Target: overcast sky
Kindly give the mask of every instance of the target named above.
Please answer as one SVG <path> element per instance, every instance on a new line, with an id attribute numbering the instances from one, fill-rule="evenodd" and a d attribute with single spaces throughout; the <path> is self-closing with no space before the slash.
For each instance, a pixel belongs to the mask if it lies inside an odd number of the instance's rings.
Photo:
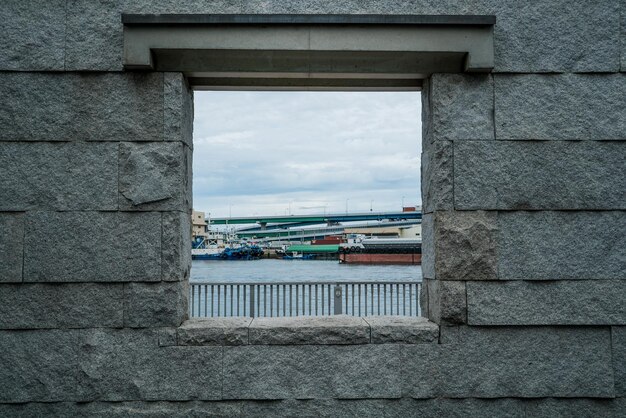
<path id="1" fill-rule="evenodd" d="M 364 211 L 400 210 L 403 196 L 406 206 L 420 204 L 419 170 L 421 146 L 421 99 L 418 92 L 368 93 L 311 92 L 197 92 L 195 98 L 193 189 L 194 209 L 209 213 L 214 217 L 224 216 L 273 215 L 345 212 L 347 204 L 349 212 Z"/>

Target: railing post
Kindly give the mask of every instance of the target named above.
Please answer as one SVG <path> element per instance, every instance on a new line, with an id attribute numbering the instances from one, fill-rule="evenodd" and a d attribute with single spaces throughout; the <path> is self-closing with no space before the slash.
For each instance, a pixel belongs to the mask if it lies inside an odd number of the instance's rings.
<path id="1" fill-rule="evenodd" d="M 338 315 L 342 314 L 343 309 L 342 308 L 342 287 L 339 285 L 335 285 L 334 290 L 334 315 Z"/>
<path id="2" fill-rule="evenodd" d="M 249 311 L 250 313 L 250 317 L 254 318 L 255 316 L 255 286 L 256 285 L 252 284 L 250 286 L 250 307 Z"/>

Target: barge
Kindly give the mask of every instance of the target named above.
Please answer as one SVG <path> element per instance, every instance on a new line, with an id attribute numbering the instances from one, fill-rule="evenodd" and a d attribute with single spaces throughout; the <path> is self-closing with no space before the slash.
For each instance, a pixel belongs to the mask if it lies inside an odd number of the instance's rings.
<path id="1" fill-rule="evenodd" d="M 341 244 L 339 248 L 339 263 L 358 264 L 421 264 L 421 239 L 409 239 L 397 238 L 389 239 L 371 238 L 369 239 L 363 239 L 357 242 L 352 242 L 345 244 Z"/>

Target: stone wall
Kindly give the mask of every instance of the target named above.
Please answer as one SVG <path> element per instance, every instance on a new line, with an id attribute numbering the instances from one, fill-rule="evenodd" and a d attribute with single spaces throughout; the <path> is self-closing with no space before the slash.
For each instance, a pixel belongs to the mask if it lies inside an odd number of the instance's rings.
<path id="1" fill-rule="evenodd" d="M 507 0 L 311 1 L 30 0 L 0 1 L 0 98 L 0 372 L 0 415 L 172 415 L 273 416 L 621 416 L 626 409 L 626 10 L 624 1 Z M 440 327 L 435 341 L 397 339 L 374 343 L 375 325 L 366 325 L 370 337 L 350 338 L 346 344 L 314 338 L 322 329 L 299 339 L 245 340 L 231 346 L 229 337 L 199 345 L 181 344 L 190 325 L 181 326 L 186 317 L 191 196 L 192 94 L 181 74 L 123 72 L 121 13 L 287 13 L 496 14 L 494 72 L 488 75 L 434 74 L 424 85 L 422 192 L 424 204 L 424 274 L 423 311 Z"/>

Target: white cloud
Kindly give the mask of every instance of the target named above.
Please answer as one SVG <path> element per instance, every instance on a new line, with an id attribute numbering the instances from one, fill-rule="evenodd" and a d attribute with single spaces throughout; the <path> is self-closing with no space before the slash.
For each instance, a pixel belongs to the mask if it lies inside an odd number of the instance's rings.
<path id="1" fill-rule="evenodd" d="M 194 209 L 211 212 L 213 216 L 265 214 L 283 214 L 291 209 L 292 213 L 344 212 L 347 198 L 349 211 L 362 210 L 398 210 L 404 195 L 406 204 L 419 204 L 419 166 L 421 147 L 421 98 L 419 93 L 397 92 L 389 93 L 237 92 L 195 92 L 194 150 Z"/>

